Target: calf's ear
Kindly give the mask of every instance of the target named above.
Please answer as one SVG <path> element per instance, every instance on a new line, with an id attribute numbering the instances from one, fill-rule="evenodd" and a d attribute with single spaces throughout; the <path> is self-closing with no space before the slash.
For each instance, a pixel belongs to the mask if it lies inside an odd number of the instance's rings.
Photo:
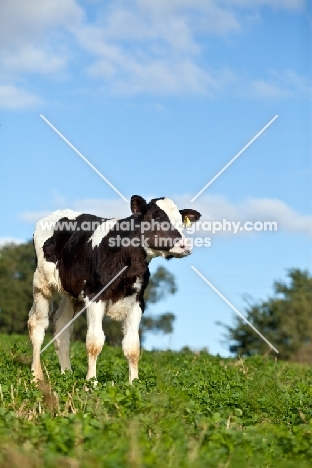
<path id="1" fill-rule="evenodd" d="M 192 223 L 193 223 L 199 220 L 201 216 L 201 215 L 198 211 L 191 209 L 182 209 L 184 210 L 179 210 L 182 216 L 183 221 L 186 225 L 188 221 Z"/>
<path id="2" fill-rule="evenodd" d="M 131 198 L 130 207 L 133 214 L 138 216 L 139 215 L 144 215 L 146 212 L 146 206 L 147 208 L 146 200 L 140 196 L 138 195 L 133 195 Z"/>

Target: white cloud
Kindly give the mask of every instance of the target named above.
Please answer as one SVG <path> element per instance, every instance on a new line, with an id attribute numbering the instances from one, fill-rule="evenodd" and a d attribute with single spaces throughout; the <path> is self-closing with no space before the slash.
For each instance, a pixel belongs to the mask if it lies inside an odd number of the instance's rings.
<path id="1" fill-rule="evenodd" d="M 101 89 L 107 93 L 128 94 L 144 93 L 155 94 L 200 93 L 212 96 L 218 95 L 224 90 L 231 88 L 231 93 L 253 97 L 279 98 L 291 96 L 298 91 L 295 85 L 287 85 L 283 79 L 253 79 L 239 81 L 232 72 L 222 67 L 218 69 L 203 63 L 203 47 L 202 38 L 211 35 L 226 35 L 240 32 L 246 22 L 250 21 L 250 14 L 258 14 L 262 7 L 299 10 L 306 4 L 303 0 L 214 0 L 154 0 L 150 2 L 143 0 L 118 0 L 114 2 L 108 2 L 98 10 L 96 21 L 86 24 L 75 33 L 79 44 L 94 60 L 87 70 L 90 75 L 100 80 L 103 84 Z"/>
<path id="2" fill-rule="evenodd" d="M 114 200 L 96 199 L 87 199 L 75 201 L 73 204 L 73 209 L 81 212 L 90 213 L 107 218 L 115 218 L 113 217 L 121 218 L 129 216 L 131 213 L 129 204 L 119 198 Z"/>
<path id="3" fill-rule="evenodd" d="M 1 4 L 0 27 L 0 37 L 1 49 L 0 56 L 2 73 L 7 76 L 20 72 L 30 72 L 49 73 L 61 70 L 66 65 L 68 53 L 63 35 L 83 19 L 83 11 L 74 0 L 44 0 L 11 0 Z"/>
<path id="4" fill-rule="evenodd" d="M 238 204 L 234 204 L 223 196 L 219 195 L 204 195 L 198 198 L 194 203 L 189 203 L 192 196 L 187 194 L 169 197 L 175 201 L 179 209 L 190 208 L 198 210 L 202 215 L 201 221 L 209 220 L 214 221 L 222 221 L 224 219 L 237 222 L 276 221 L 278 226 L 278 231 L 281 231 L 312 236 L 312 215 L 304 215 L 297 212 L 282 201 L 277 199 L 247 199 Z M 121 199 L 112 200 L 98 199 L 86 199 L 84 200 L 77 200 L 62 206 L 57 206 L 57 209 L 70 208 L 76 211 L 93 214 L 108 218 L 123 218 L 130 215 L 130 206 Z M 47 212 L 24 212 L 21 216 L 22 220 L 34 223 L 48 214 Z M 146 197 L 148 201 L 160 194 Z"/>
<path id="5" fill-rule="evenodd" d="M 53 52 L 49 52 L 31 45 L 25 45 L 16 53 L 4 53 L 2 57 L 2 67 L 13 75 L 15 72 L 36 73 L 55 73 L 65 68 L 67 61 L 67 56 L 59 56 Z"/>
<path id="6" fill-rule="evenodd" d="M 312 236 L 312 215 L 303 215 L 297 212 L 283 202 L 277 199 L 251 199 L 245 203 L 242 207 L 248 217 L 255 220 L 255 214 L 259 220 L 273 220 L 277 221 L 279 229 L 290 232 L 306 234 L 307 235 Z"/>
<path id="7" fill-rule="evenodd" d="M 111 218 L 115 217 L 122 218 L 130 215 L 130 205 L 121 199 L 112 200 L 98 199 L 90 199 L 78 200 L 70 202 L 60 198 L 59 203 L 54 199 L 52 203 L 53 207 L 50 211 L 28 211 L 21 213 L 20 217 L 23 221 L 34 224 L 39 220 L 47 216 L 56 209 L 71 209 L 75 211 L 94 214 L 98 216 L 102 216 L 107 218 Z"/>
<path id="8" fill-rule="evenodd" d="M 86 25 L 76 31 L 76 38 L 81 47 L 89 54 L 94 57 L 94 61 L 88 68 L 89 75 L 100 79 L 104 84 L 103 88 L 108 92 L 123 94 L 148 93 L 152 94 L 181 93 L 202 93 L 213 95 L 220 92 L 233 78 L 233 74 L 225 69 L 214 70 L 201 65 L 202 48 L 197 36 L 209 33 L 226 33 L 240 28 L 234 14 L 221 8 L 214 2 L 205 2 L 201 0 L 189 1 L 191 0 L 165 2 L 161 0 L 153 2 L 144 2 L 138 0 L 132 2 L 118 1 L 111 3 L 98 15 L 95 23 Z"/>
<path id="9" fill-rule="evenodd" d="M 271 83 L 267 81 L 263 80 L 256 80 L 251 82 L 251 94 L 261 98 L 267 98 L 269 99 L 274 98 L 278 98 L 292 95 L 292 93 L 281 86 L 277 84 Z"/>
<path id="10" fill-rule="evenodd" d="M 253 1 L 247 0 L 220 0 L 220 4 L 226 4 L 227 6 L 234 5 L 238 7 L 249 8 L 255 9 L 263 6 L 267 6 L 273 9 L 287 9 L 300 10 L 304 8 L 306 4 L 306 0 L 251 0 Z"/>
<path id="11" fill-rule="evenodd" d="M 194 33 L 205 31 L 209 33 L 222 34 L 240 30 L 240 23 L 233 9 L 228 9 L 218 0 L 172 0 L 169 2 L 165 0 L 155 0 L 151 2 L 140 0 L 130 2 L 122 1 L 114 1 L 114 6 L 108 10 L 110 13 L 105 22 L 107 37 L 134 39 L 160 39 L 178 49 L 197 51 L 199 48 Z"/>
<path id="12" fill-rule="evenodd" d="M 43 100 L 39 97 L 21 88 L 11 85 L 0 85 L 0 108 L 10 109 L 14 110 L 19 109 L 23 109 L 37 106 L 43 103 Z"/>
<path id="13" fill-rule="evenodd" d="M 300 233 L 305 235 L 312 236 L 312 215 L 305 215 L 298 213 L 282 201 L 277 199 L 248 199 L 238 204 L 234 204 L 229 201 L 225 197 L 213 195 L 205 195 L 200 197 L 193 203 L 189 204 L 185 195 L 181 200 L 176 196 L 179 206 L 185 205 L 187 206 L 194 205 L 194 209 L 196 209 L 202 213 L 204 218 L 208 220 L 215 220 L 220 221 L 224 218 L 230 221 L 239 221 L 243 222 L 248 221 L 254 222 L 259 221 L 276 221 L 278 226 L 278 231 L 282 231 L 296 233 Z M 188 199 L 190 201 L 191 195 Z"/>
<path id="14" fill-rule="evenodd" d="M 0 237 L 0 248 L 4 246 L 4 245 L 11 244 L 21 244 L 26 242 L 25 240 L 17 239 L 18 238 L 6 237 Z"/>
<path id="15" fill-rule="evenodd" d="M 20 216 L 22 221 L 33 223 L 35 223 L 39 220 L 50 214 L 53 210 L 49 211 L 35 211 L 33 212 L 29 211 L 23 212 Z"/>
<path id="16" fill-rule="evenodd" d="M 228 89 L 239 94 L 242 87 L 245 95 L 273 98 L 289 96 L 303 88 L 311 90 L 311 84 L 305 83 L 303 79 L 290 74 L 280 79 L 273 76 L 268 79 L 259 78 L 249 81 L 249 85 L 238 80 L 231 71 L 222 66 L 215 68 L 204 59 L 203 39 L 213 35 L 226 36 L 239 33 L 253 14 L 258 15 L 262 7 L 298 10 L 304 8 L 305 0 L 194 0 L 118 0 L 103 2 L 94 1 L 89 15 L 90 2 L 79 3 L 74 0 L 12 0 L 1 5 L 0 28 L 0 75 L 8 85 L 14 83 L 20 76 L 32 73 L 58 76 L 69 68 L 72 59 L 79 54 L 80 71 L 86 72 L 91 79 L 99 83 L 98 90 L 109 94 L 166 94 L 189 93 L 216 96 Z"/>
<path id="17" fill-rule="evenodd" d="M 248 88 L 248 85 L 242 93 L 251 97 L 271 99 L 297 96 L 299 95 L 310 98 L 312 97 L 312 80 L 300 76 L 293 70 L 288 69 L 283 71 L 270 70 L 266 79 L 252 80 Z"/>
<path id="18" fill-rule="evenodd" d="M 12 0 L 9 2 L 2 2 L 1 8 L 0 31 L 0 39 L 3 47 L 10 46 L 21 46 L 24 42 L 28 43 L 38 39 L 38 36 L 43 35 L 51 28 L 62 26 L 68 26 L 68 24 L 74 24 L 81 20 L 83 15 L 83 11 L 75 0 L 46 0 L 43 2 L 40 0 Z"/>
<path id="19" fill-rule="evenodd" d="M 185 92 L 189 93 L 214 95 L 217 92 L 222 89 L 222 84 L 232 79 L 232 75 L 227 71 L 212 74 L 198 66 L 190 60 L 187 59 L 169 63 L 169 60 L 149 60 L 139 61 L 134 58 L 130 58 L 125 56 L 122 62 L 122 72 L 120 69 L 119 64 L 113 65 L 104 60 L 98 62 L 89 68 L 89 73 L 94 76 L 105 78 L 112 76 L 113 78 L 110 84 L 110 92 L 117 94 L 128 94 L 128 95 L 141 93 L 162 94 L 173 94 Z"/>
<path id="20" fill-rule="evenodd" d="M 282 77 L 284 80 L 287 86 L 289 86 L 291 89 L 295 90 L 300 93 L 307 96 L 312 97 L 312 80 L 300 76 L 293 70 L 288 69 L 283 72 Z"/>

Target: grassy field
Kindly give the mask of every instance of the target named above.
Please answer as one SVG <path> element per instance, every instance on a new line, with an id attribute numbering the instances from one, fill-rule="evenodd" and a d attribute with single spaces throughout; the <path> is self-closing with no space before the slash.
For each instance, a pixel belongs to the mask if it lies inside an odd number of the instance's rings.
<path id="1" fill-rule="evenodd" d="M 0 466 L 13 468 L 46 467 L 189 467 L 247 468 L 260 467 L 310 467 L 312 459 L 312 368 L 279 362 L 260 356 L 244 360 L 215 357 L 205 353 L 149 352 L 143 351 L 140 364 L 140 381 L 136 381 L 132 387 L 127 384 L 127 365 L 120 349 L 105 347 L 99 359 L 97 386 L 85 385 L 86 359 L 83 343 L 75 343 L 72 348 L 73 373 L 61 375 L 52 345 L 43 355 L 47 383 L 39 387 L 31 383 L 30 360 L 31 349 L 27 337 L 1 335 L 0 340 L 1 385 L 0 390 Z"/>

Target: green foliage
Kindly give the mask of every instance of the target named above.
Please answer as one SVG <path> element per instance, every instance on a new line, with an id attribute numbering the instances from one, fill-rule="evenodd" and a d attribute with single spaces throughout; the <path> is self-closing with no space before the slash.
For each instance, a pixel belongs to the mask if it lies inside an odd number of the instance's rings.
<path id="1" fill-rule="evenodd" d="M 32 281 L 36 263 L 34 250 L 32 241 L 21 245 L 11 244 L 3 246 L 0 250 L 0 328 L 3 333 L 26 333 L 28 314 L 32 304 Z M 170 294 L 174 294 L 177 289 L 174 277 L 168 270 L 160 266 L 152 276 L 145 293 L 146 307 L 163 299 Z M 174 315 L 168 312 L 157 316 L 143 314 L 140 333 L 142 342 L 148 332 L 172 333 L 173 329 Z M 123 335 L 120 323 L 105 317 L 103 323 L 107 344 L 114 345 L 120 345 Z M 86 332 L 86 317 L 83 313 L 74 323 L 73 339 L 85 340 Z M 59 304 L 59 298 L 55 298 L 54 309 L 56 310 Z"/>
<path id="2" fill-rule="evenodd" d="M 153 304 L 163 299 L 170 294 L 175 294 L 177 288 L 174 277 L 165 267 L 159 266 L 156 271 L 151 277 L 147 288 L 145 292 L 145 300 L 147 304 Z"/>
<path id="3" fill-rule="evenodd" d="M 258 356 L 242 359 L 225 359 L 211 356 L 206 352 L 143 352 L 140 364 L 140 379 L 131 386 L 127 383 L 127 364 L 119 348 L 105 347 L 99 358 L 98 385 L 85 381 L 86 357 L 84 344 L 76 342 L 72 350 L 73 373 L 60 374 L 58 362 L 52 345 L 42 355 L 47 382 L 39 387 L 31 383 L 30 360 L 31 349 L 26 337 L 0 336 L 0 362 L 1 370 L 0 385 L 0 466 L 9 467 L 21 466 L 32 467 L 112 467 L 160 468 L 167 467 L 197 468 L 216 467 L 239 468 L 309 468 L 312 456 L 312 369 L 307 366 L 276 361 Z"/>
<path id="4" fill-rule="evenodd" d="M 173 330 L 173 322 L 175 317 L 172 313 L 168 312 L 155 317 L 149 315 L 143 316 L 140 327 L 141 335 L 145 336 L 146 332 L 152 332 L 156 333 L 160 331 L 165 334 L 170 334 Z"/>
<path id="5" fill-rule="evenodd" d="M 145 300 L 148 312 L 149 305 L 160 301 L 170 294 L 175 294 L 177 288 L 174 276 L 165 268 L 161 266 L 159 266 L 156 271 L 151 277 L 147 288 L 145 292 Z M 143 341 L 146 334 L 148 332 L 169 334 L 173 332 L 173 324 L 175 317 L 173 313 L 167 312 L 158 316 L 154 316 L 147 313 L 144 314 L 141 321 L 140 330 L 141 341 Z"/>
<path id="6" fill-rule="evenodd" d="M 32 279 L 35 268 L 35 259 L 34 250 L 32 242 L 20 245 L 10 244 L 3 246 L 0 251 L 0 328 L 3 333 L 22 333 L 27 331 L 27 320 L 29 311 L 32 305 Z"/>
<path id="7" fill-rule="evenodd" d="M 308 363 L 312 364 L 312 316 L 311 312 L 312 296 L 312 278 L 307 271 L 301 271 L 297 269 L 289 269 L 288 274 L 289 284 L 282 282 L 274 282 L 274 288 L 275 296 L 263 302 L 249 304 L 245 314 L 246 318 L 279 350 L 279 355 L 281 359 Z M 268 346 L 261 339 L 242 319 L 236 317 L 234 327 L 225 326 L 228 331 L 228 339 L 232 341 L 230 351 L 239 355 L 245 355 L 262 354 L 268 350 Z"/>

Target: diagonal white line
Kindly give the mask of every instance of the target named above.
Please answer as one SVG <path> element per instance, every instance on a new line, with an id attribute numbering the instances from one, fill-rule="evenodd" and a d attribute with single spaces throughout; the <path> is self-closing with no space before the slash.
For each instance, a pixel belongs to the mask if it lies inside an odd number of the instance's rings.
<path id="1" fill-rule="evenodd" d="M 272 349 L 277 353 L 279 353 L 279 351 L 261 334 L 248 319 L 245 318 L 231 303 L 216 289 L 202 274 L 193 266 L 190 267 L 210 286 L 237 314 L 255 331 L 270 347 Z"/>
<path id="2" fill-rule="evenodd" d="M 58 130 L 56 128 L 46 117 L 41 114 L 40 113 L 40 117 L 58 134 L 75 152 L 93 169 L 110 187 L 126 202 L 130 202 L 129 201 L 112 183 L 97 169 L 95 167 L 81 152 L 79 152 L 73 144 L 69 142 L 69 140 Z"/>
<path id="3" fill-rule="evenodd" d="M 202 192 L 206 190 L 227 168 L 249 147 L 273 122 L 278 118 L 278 115 L 277 115 L 267 123 L 238 153 L 220 170 L 197 194 L 190 201 L 190 202 L 194 202 Z"/>
<path id="4" fill-rule="evenodd" d="M 40 354 L 41 354 L 58 338 L 68 326 L 72 324 L 85 310 L 89 305 L 90 304 L 94 302 L 102 293 L 105 290 L 112 284 L 115 279 L 123 273 L 123 271 L 129 267 L 125 266 L 122 270 L 111 279 L 94 298 L 85 305 L 83 309 L 82 309 L 62 328 L 54 337 L 45 347 L 41 350 Z"/>

